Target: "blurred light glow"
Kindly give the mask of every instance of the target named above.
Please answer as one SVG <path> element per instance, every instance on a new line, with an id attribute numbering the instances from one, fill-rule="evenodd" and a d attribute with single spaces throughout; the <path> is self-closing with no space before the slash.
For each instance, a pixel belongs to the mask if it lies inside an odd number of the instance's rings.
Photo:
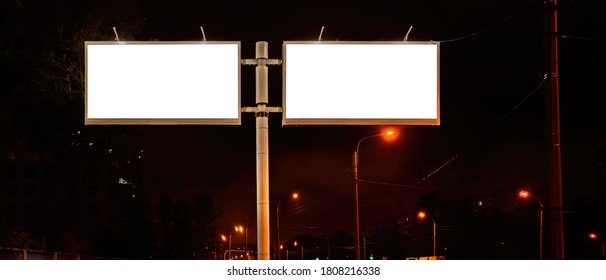
<path id="1" fill-rule="evenodd" d="M 423 219 L 425 218 L 427 214 L 425 214 L 427 213 L 423 211 L 419 211 L 417 215 L 419 217 L 417 218 Z"/>

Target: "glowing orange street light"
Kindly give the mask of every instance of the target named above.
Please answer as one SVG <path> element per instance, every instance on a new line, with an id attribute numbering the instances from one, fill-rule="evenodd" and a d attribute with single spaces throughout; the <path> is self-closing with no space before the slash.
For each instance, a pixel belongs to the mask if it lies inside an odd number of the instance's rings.
<path id="1" fill-rule="evenodd" d="M 359 175 L 358 171 L 359 159 L 359 148 L 361 143 L 365 140 L 371 138 L 382 136 L 386 140 L 390 140 L 386 138 L 395 135 L 395 130 L 390 129 L 382 133 L 368 136 L 362 138 L 357 142 L 356 149 L 353 155 L 353 173 L 355 184 L 355 214 L 354 247 L 355 259 L 360 261 L 360 230 L 359 207 L 359 198 L 358 194 L 359 184 Z"/>
<path id="2" fill-rule="evenodd" d="M 544 209 L 543 204 L 541 198 L 538 196 L 531 195 L 531 193 L 527 190 L 523 189 L 518 192 L 518 196 L 522 199 L 529 199 L 533 196 L 539 203 L 539 232 L 540 236 L 539 241 L 539 259 L 543 260 L 543 207 Z"/>
<path id="3" fill-rule="evenodd" d="M 600 237 L 598 234 L 591 232 L 593 233 L 589 233 L 589 238 L 593 240 L 599 240 L 601 244 L 602 259 L 603 257 L 604 259 L 605 254 L 604 241 Z"/>
<path id="4" fill-rule="evenodd" d="M 418 215 L 417 213 L 418 218 L 423 219 L 426 217 L 426 213 L 424 211 L 420 211 L 419 213 L 418 211 Z"/>
<path id="5" fill-rule="evenodd" d="M 276 217 L 277 239 L 278 247 L 282 248 L 280 237 L 280 204 L 281 200 L 278 200 L 276 210 Z M 291 198 L 295 200 L 299 199 L 299 195 L 296 191 L 291 194 Z M 275 259 L 281 259 L 281 255 L 279 250 L 277 253 L 277 258 Z M 287 254 L 287 260 L 288 258 L 288 250 L 286 250 Z"/>
<path id="6" fill-rule="evenodd" d="M 245 251 L 247 259 L 248 259 L 248 240 L 247 242 L 248 223 L 246 227 L 241 226 L 236 226 L 234 227 L 235 231 L 239 233 L 243 233 L 245 238 Z"/>
<path id="7" fill-rule="evenodd" d="M 229 259 L 231 259 L 231 246 L 232 236 L 230 231 L 229 236 L 230 237 L 226 237 L 226 236 L 222 234 L 220 235 L 221 239 L 223 242 L 228 241 L 228 250 L 224 253 L 227 253 L 229 254 Z M 224 259 L 226 258 L 225 254 L 224 255 Z"/>
<path id="8" fill-rule="evenodd" d="M 304 258 L 304 252 L 303 245 L 301 244 L 297 244 L 299 243 L 295 240 L 293 244 L 294 247 L 298 247 L 296 246 L 300 245 L 301 251 L 301 260 L 305 259 Z"/>
<path id="9" fill-rule="evenodd" d="M 434 217 L 431 217 L 433 225 L 433 256 L 437 256 L 437 226 Z M 419 211 L 416 216 L 420 219 L 424 219 L 427 217 L 427 213 L 423 211 Z"/>

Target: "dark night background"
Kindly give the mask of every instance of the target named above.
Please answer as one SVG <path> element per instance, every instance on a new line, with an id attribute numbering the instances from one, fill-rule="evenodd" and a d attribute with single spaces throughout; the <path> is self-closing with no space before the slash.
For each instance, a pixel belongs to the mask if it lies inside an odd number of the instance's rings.
<path id="1" fill-rule="evenodd" d="M 392 184 L 361 183 L 360 190 L 361 227 L 370 255 L 392 259 L 431 255 L 431 223 L 416 219 L 416 210 L 426 209 L 438 224 L 438 254 L 450 259 L 538 259 L 538 204 L 516 198 L 516 191 L 524 187 L 546 200 L 547 157 L 544 98 L 546 6 L 542 1 L 444 0 L 352 1 L 149 1 L 137 0 L 69 1 L 2 0 L 0 10 L 0 247 L 71 253 L 108 258 L 143 259 L 213 259 L 226 248 L 218 236 L 232 232 L 235 247 L 243 247 L 244 239 L 232 226 L 249 224 L 249 245 L 256 246 L 255 116 L 243 113 L 241 126 L 84 126 L 84 41 L 114 40 L 114 25 L 122 40 L 201 41 L 200 25 L 204 27 L 208 40 L 242 41 L 241 58 L 254 58 L 254 42 L 269 41 L 270 58 L 281 58 L 282 40 L 317 40 L 322 25 L 324 41 L 401 41 L 410 25 L 414 25 L 409 41 L 441 41 L 440 64 L 441 125 L 437 127 L 398 127 L 398 139 L 388 142 L 376 138 L 364 141 L 360 149 L 360 178 Z M 606 134 L 603 85 L 606 43 L 604 1 L 559 0 L 561 115 L 565 242 L 566 259 L 601 259 L 600 242 L 587 238 L 590 231 L 606 236 Z M 303 243 L 306 258 L 327 258 L 330 246 L 330 259 L 353 259 L 353 184 L 350 159 L 359 139 L 380 132 L 381 126 L 281 127 L 281 114 L 270 115 L 270 175 L 272 252 L 275 248 L 275 218 L 277 201 L 281 201 L 281 239 Z M 242 106 L 254 106 L 254 67 L 242 67 Z M 282 105 L 281 66 L 270 67 L 270 106 Z M 297 202 L 287 198 L 294 190 L 301 195 Z M 300 257 L 292 247 L 291 258 Z"/>

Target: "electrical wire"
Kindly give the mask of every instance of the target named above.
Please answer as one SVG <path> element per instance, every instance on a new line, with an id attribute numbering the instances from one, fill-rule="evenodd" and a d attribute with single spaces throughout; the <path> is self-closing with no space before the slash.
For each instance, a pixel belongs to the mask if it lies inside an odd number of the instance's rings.
<path id="1" fill-rule="evenodd" d="M 365 180 L 360 179 L 359 181 L 362 182 L 373 184 L 386 185 L 390 186 L 403 187 L 411 189 L 417 189 L 426 190 L 430 189 L 430 187 L 418 186 L 412 185 L 400 184 L 384 182 L 377 181 Z"/>
<path id="2" fill-rule="evenodd" d="M 514 16 L 510 15 L 494 24 L 486 27 L 474 33 L 470 34 L 460 37 L 447 40 L 438 41 L 436 42 L 444 43 L 448 43 L 466 39 L 476 36 L 490 30 L 507 21 L 513 17 Z"/>
<path id="3" fill-rule="evenodd" d="M 441 170 L 449 164 L 458 158 L 470 148 L 478 142 L 483 138 L 489 133 L 496 128 L 497 125 L 508 117 L 518 108 L 540 89 L 543 85 L 547 79 L 547 75 L 543 75 L 543 80 L 527 95 L 509 111 L 491 125 L 486 131 L 483 136 L 480 137 L 474 141 L 471 142 L 466 146 L 459 152 L 453 156 L 437 168 L 421 179 L 416 182 L 416 186 L 417 185 L 426 180 Z"/>

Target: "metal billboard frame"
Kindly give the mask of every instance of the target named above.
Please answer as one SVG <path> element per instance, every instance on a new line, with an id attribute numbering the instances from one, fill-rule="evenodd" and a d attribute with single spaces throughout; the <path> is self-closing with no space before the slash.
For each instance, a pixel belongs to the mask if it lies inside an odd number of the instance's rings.
<path id="1" fill-rule="evenodd" d="M 85 94 L 84 99 L 85 103 L 84 110 L 85 125 L 233 125 L 237 126 L 241 125 L 241 41 L 85 41 Z M 238 114 L 237 118 L 88 118 L 88 45 L 172 45 L 191 45 L 220 44 L 233 44 L 237 45 L 237 67 L 238 75 L 237 80 L 238 84 L 237 109 Z M 204 106 L 200 106 L 202 111 Z"/>
<path id="2" fill-rule="evenodd" d="M 282 126 L 311 125 L 389 125 L 409 125 L 436 126 L 440 126 L 440 43 L 432 41 L 415 41 L 411 42 L 395 41 L 284 41 L 282 46 L 283 66 L 282 71 L 283 77 L 282 90 L 283 106 Z M 388 44 L 401 45 L 436 45 L 437 71 L 436 75 L 437 81 L 436 104 L 437 114 L 435 119 L 407 118 L 408 119 L 396 118 L 305 118 L 286 118 L 286 113 L 288 109 L 286 103 L 287 55 L 286 44 L 311 44 L 315 45 L 328 44 L 374 45 L 384 45 Z M 313 111 L 313 108 L 308 109 Z"/>

